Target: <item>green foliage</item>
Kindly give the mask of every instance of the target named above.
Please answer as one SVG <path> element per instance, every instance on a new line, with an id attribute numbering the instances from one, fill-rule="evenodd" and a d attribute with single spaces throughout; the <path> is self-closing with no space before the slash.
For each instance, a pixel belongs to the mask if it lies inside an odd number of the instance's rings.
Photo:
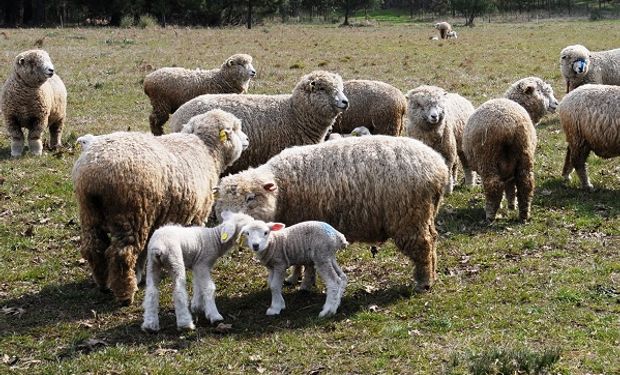
<path id="1" fill-rule="evenodd" d="M 126 15 L 121 18 L 119 26 L 122 28 L 129 28 L 134 26 L 134 17 L 131 15 Z"/>
<path id="2" fill-rule="evenodd" d="M 141 15 L 138 21 L 137 26 L 142 29 L 149 28 L 158 27 L 158 23 L 155 17 L 154 17 L 150 15 Z"/>

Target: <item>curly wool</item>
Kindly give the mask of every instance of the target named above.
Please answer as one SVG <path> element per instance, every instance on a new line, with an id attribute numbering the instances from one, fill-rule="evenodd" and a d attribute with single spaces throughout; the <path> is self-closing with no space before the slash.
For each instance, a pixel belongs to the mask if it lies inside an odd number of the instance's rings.
<path id="1" fill-rule="evenodd" d="M 504 97 L 513 101 L 521 105 L 528 113 L 535 126 L 547 112 L 554 112 L 558 105 L 558 101 L 554 96 L 552 87 L 541 79 L 537 77 L 527 77 L 514 82 L 505 93 Z"/>
<path id="2" fill-rule="evenodd" d="M 250 140 L 250 147 L 234 165 L 226 170 L 225 173 L 233 173 L 263 164 L 270 158 L 286 148 L 296 145 L 314 144 L 322 141 L 338 115 L 343 109 L 338 107 L 343 100 L 348 105 L 343 92 L 343 84 L 340 75 L 323 71 L 315 71 L 303 77 L 293 90 L 292 94 L 284 95 L 204 95 L 196 98 L 183 105 L 173 115 L 171 121 L 172 131 L 178 131 L 187 120 L 193 116 L 214 108 L 220 108 L 234 114 L 243 121 L 243 128 Z"/>
<path id="3" fill-rule="evenodd" d="M 590 83 L 593 84 L 620 85 L 620 49 L 594 52 L 590 51 L 585 47 L 581 45 L 571 45 L 563 49 L 560 54 L 560 69 L 567 85 L 567 93 L 582 85 Z M 575 63 L 583 62 L 579 72 L 576 71 Z"/>
<path id="4" fill-rule="evenodd" d="M 250 79 L 256 74 L 252 64 L 252 56 L 245 54 L 236 54 L 227 59 L 220 68 L 209 70 L 198 69 L 192 70 L 176 67 L 167 67 L 159 69 L 147 75 L 144 80 L 144 92 L 149 98 L 153 108 L 149 119 L 152 133 L 156 135 L 163 135 L 163 126 L 168 119 L 169 115 L 173 113 L 184 103 L 198 96 L 205 94 L 232 93 L 242 93 L 247 92 Z"/>

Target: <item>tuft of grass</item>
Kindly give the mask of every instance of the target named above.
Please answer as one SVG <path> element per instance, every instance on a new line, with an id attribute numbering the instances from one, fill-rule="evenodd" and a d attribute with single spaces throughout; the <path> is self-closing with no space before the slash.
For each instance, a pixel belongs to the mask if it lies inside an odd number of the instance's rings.
<path id="1" fill-rule="evenodd" d="M 451 359 L 447 373 L 449 374 L 456 373 L 456 369 L 465 367 L 471 375 L 495 375 L 518 374 L 539 375 L 548 374 L 553 367 L 560 359 L 560 350 L 556 348 L 550 349 L 546 349 L 541 352 L 535 352 L 525 348 L 519 349 L 497 349 L 488 350 L 478 354 L 469 354 L 463 357 L 456 356 Z"/>

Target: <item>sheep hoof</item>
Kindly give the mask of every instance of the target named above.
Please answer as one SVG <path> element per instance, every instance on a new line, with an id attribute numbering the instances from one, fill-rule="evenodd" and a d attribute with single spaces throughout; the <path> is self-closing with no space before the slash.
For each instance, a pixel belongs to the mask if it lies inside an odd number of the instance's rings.
<path id="1" fill-rule="evenodd" d="M 211 315 L 205 317 L 208 319 L 209 319 L 210 323 L 213 324 L 219 321 L 223 321 L 224 319 L 222 315 L 218 313 L 219 314 L 215 314 Z"/>
<path id="2" fill-rule="evenodd" d="M 177 330 L 180 331 L 191 331 L 195 330 L 195 326 L 193 322 L 190 322 L 186 324 L 177 325 Z"/>
<path id="3" fill-rule="evenodd" d="M 335 315 L 336 312 L 329 309 L 323 309 L 319 314 L 319 318 L 331 317 L 331 316 Z"/>
<path id="4" fill-rule="evenodd" d="M 279 315 L 281 311 L 281 309 L 273 308 L 270 307 L 266 312 L 266 315 L 270 316 Z"/>
<path id="5" fill-rule="evenodd" d="M 146 332 L 147 333 L 156 333 L 158 332 L 160 328 L 158 323 L 148 323 L 144 322 L 141 326 L 142 331 Z"/>
<path id="6" fill-rule="evenodd" d="M 431 290 L 431 286 L 427 284 L 418 284 L 417 286 L 416 284 L 415 291 L 417 293 L 429 293 Z"/>

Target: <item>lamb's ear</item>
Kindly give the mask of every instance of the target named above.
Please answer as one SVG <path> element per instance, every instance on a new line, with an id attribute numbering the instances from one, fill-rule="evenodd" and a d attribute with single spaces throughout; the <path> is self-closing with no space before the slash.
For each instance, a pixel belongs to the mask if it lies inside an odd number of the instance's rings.
<path id="1" fill-rule="evenodd" d="M 266 183 L 262 186 L 264 190 L 271 192 L 273 192 L 277 190 L 277 188 L 276 184 L 272 182 L 267 182 L 269 183 Z"/>
<path id="2" fill-rule="evenodd" d="M 221 234 L 220 239 L 221 243 L 225 243 L 229 241 L 233 238 L 235 234 L 236 226 L 234 222 L 230 221 L 225 221 L 222 225 Z"/>
<path id="3" fill-rule="evenodd" d="M 221 213 L 222 221 L 227 221 L 232 217 L 233 213 L 231 211 L 227 210 L 226 210 Z M 214 190 L 216 189 L 215 187 Z"/>
<path id="4" fill-rule="evenodd" d="M 285 224 L 281 223 L 269 223 L 267 224 L 271 231 L 277 231 L 281 230 L 285 228 Z"/>

